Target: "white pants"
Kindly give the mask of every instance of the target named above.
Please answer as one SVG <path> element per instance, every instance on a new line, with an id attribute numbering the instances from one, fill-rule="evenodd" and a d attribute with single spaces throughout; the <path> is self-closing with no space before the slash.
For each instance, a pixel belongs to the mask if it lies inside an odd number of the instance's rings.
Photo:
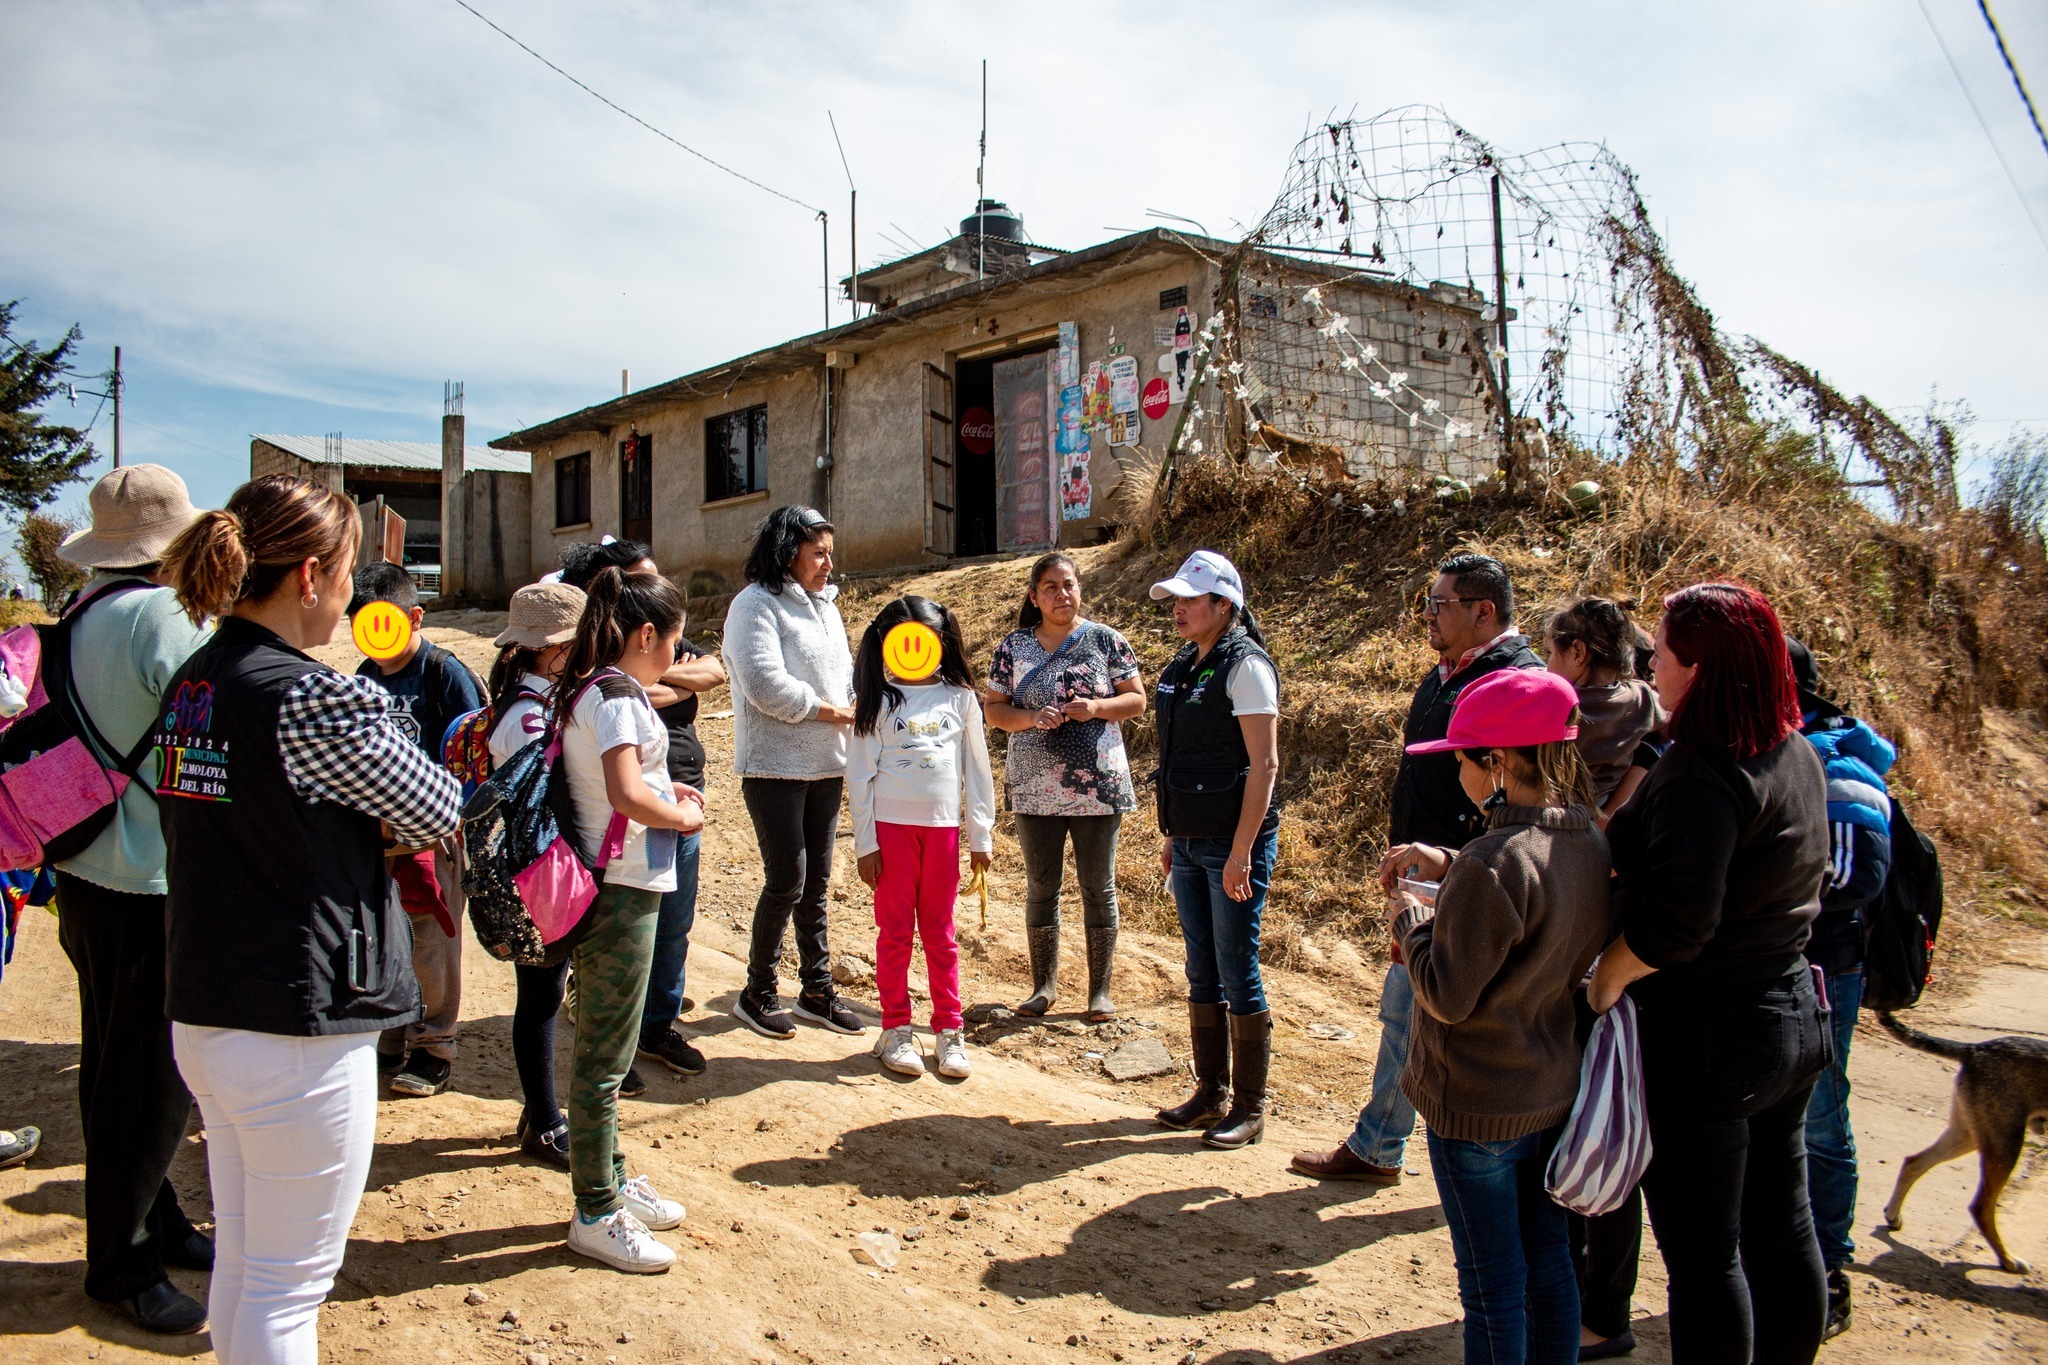
<path id="1" fill-rule="evenodd" d="M 208 1303 L 213 1345 L 222 1365 L 317 1365 L 317 1313 L 339 1269 L 370 1164 L 376 1122 L 375 1032 L 321 1037 L 296 1037 L 172 1024 L 177 1064 L 204 1117 L 214 1210 L 216 1252 Z"/>

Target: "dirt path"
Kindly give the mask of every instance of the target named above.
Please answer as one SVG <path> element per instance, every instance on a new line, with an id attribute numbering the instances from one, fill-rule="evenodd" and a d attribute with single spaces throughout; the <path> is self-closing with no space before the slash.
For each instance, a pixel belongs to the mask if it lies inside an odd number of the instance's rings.
<path id="1" fill-rule="evenodd" d="M 671 1274 L 635 1280 L 572 1258 L 560 1244 L 570 1206 L 566 1176 L 519 1160 L 510 1138 L 519 1102 L 510 1049 L 511 973 L 469 953 L 456 1089 L 436 1099 L 382 1104 L 376 1158 L 340 1282 L 322 1315 L 322 1359 L 593 1362 L 1076 1361 L 1318 1362 L 1459 1359 L 1458 1306 L 1449 1245 L 1419 1142 L 1410 1151 L 1411 1180 L 1389 1192 L 1316 1186 L 1285 1171 L 1291 1150 L 1332 1144 L 1346 1129 L 1370 1077 L 1377 977 L 1348 945 L 1328 945 L 1316 976 L 1274 970 L 1277 1113 L 1263 1147 L 1222 1155 L 1147 1121 L 1179 1081 L 1109 1082 L 1096 1055 L 1148 1035 L 1185 1057 L 1175 941 L 1132 934 L 1119 985 L 1126 1019 L 1098 1030 L 1068 1018 L 981 1028 L 970 1081 L 907 1081 L 881 1074 L 859 1041 L 808 1029 L 779 1045 L 737 1028 L 724 1012 L 742 981 L 746 919 L 757 883 L 751 835 L 732 791 L 716 790 L 705 850 L 703 903 L 689 961 L 690 1030 L 711 1060 L 706 1076 L 685 1082 L 652 1067 L 647 1097 L 621 1105 L 628 1161 L 690 1207 Z M 1900 1235 L 1874 1231 L 1898 1163 L 1941 1129 L 1952 1068 L 1865 1027 L 1854 1051 L 1855 1109 L 1866 1174 L 1859 1212 L 1856 1329 L 1825 1349 L 1825 1361 L 2048 1359 L 2048 1298 L 2042 1277 L 2000 1274 L 1966 1216 L 1974 1165 L 1946 1166 L 1921 1182 Z M 133 1360 L 155 1353 L 211 1358 L 205 1338 L 156 1342 L 82 1296 L 82 1153 L 75 1114 L 76 996 L 50 917 L 31 914 L 0 996 L 0 1122 L 36 1122 L 47 1131 L 42 1154 L 0 1180 L 0 1356 L 9 1361 Z M 1964 998 L 1929 1002 L 1915 1022 L 1958 1037 L 2048 1026 L 2048 935 L 2024 935 Z M 986 931 L 961 910 L 966 998 L 1005 1004 L 1022 994 L 1021 894 L 1014 845 L 1002 842 Z M 2043 1150 L 2034 1144 L 2003 1202 L 2002 1226 L 2015 1255 L 2048 1264 Z M 872 929 L 843 845 L 832 913 L 835 950 L 871 950 Z M 1638 1297 L 1639 1361 L 1664 1361 L 1663 1280 L 1652 1244 Z M 172 1173 L 196 1218 L 207 1208 L 203 1139 L 194 1131 Z M 880 1227 L 903 1239 L 901 1263 L 886 1273 L 853 1260 L 853 1238 Z M 703 723 L 714 774 L 728 770 L 729 720 Z M 475 637 L 436 631 L 474 659 Z M 1065 1002 L 1082 994 L 1071 952 Z M 205 1277 L 178 1273 L 199 1294 Z"/>

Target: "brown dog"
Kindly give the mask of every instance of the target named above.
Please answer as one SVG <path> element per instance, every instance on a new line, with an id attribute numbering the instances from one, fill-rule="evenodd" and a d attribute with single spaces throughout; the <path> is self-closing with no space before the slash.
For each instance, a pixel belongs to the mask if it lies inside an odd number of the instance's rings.
<path id="1" fill-rule="evenodd" d="M 1952 1096 L 1949 1126 L 1931 1146 L 1905 1160 L 1885 1212 L 1889 1227 L 1903 1229 L 1903 1204 L 1913 1184 L 1931 1168 L 1976 1150 L 1980 1156 L 1980 1183 L 1969 1210 L 2004 1271 L 2025 1274 L 2029 1265 L 2008 1253 L 1996 1227 L 1996 1203 L 2019 1158 L 2029 1126 L 2039 1129 L 2042 1116 L 2048 1113 L 2048 1041 L 2009 1035 L 1976 1043 L 1955 1042 L 1922 1033 L 1880 1011 L 1878 1020 L 1897 1038 L 1911 1047 L 1961 1063 Z"/>

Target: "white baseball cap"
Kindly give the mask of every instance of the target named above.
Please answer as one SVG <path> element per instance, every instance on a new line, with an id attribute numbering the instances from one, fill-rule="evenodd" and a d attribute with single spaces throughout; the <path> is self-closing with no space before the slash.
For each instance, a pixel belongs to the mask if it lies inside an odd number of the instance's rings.
<path id="1" fill-rule="evenodd" d="M 1196 597 L 1213 593 L 1221 596 L 1240 608 L 1244 607 L 1244 593 L 1240 574 L 1228 559 L 1212 551 L 1198 550 L 1186 558 L 1172 578 L 1153 584 L 1149 595 L 1156 600 L 1170 597 Z"/>

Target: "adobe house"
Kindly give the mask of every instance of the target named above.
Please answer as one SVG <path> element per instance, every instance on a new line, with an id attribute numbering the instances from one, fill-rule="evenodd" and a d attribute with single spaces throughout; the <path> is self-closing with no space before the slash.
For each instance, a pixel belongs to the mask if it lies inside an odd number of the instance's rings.
<path id="1" fill-rule="evenodd" d="M 1071 253 L 1029 243 L 1017 214 L 986 200 L 949 241 L 844 281 L 872 314 L 514 432 L 490 445 L 532 456 L 532 574 L 552 569 L 566 545 L 608 534 L 647 541 L 669 572 L 700 577 L 700 592 L 736 584 L 754 526 L 772 506 L 800 501 L 822 508 L 837 526 L 839 563 L 848 570 L 894 568 L 1100 541 L 1114 528 L 1116 491 L 1128 459 L 1158 457 L 1174 434 L 1195 379 L 1197 334 L 1223 300 L 1226 242 L 1154 228 Z M 1379 348 L 1446 395 L 1443 408 L 1483 425 L 1484 386 L 1459 356 L 1422 337 L 1468 333 L 1481 317 L 1477 293 L 1440 284 L 1425 289 L 1361 274 L 1356 263 L 1289 258 L 1276 268 L 1319 285 L 1331 304 L 1359 317 L 1413 318 L 1372 335 Z M 1235 297 L 1229 306 L 1272 318 L 1281 305 L 1264 296 Z M 1388 421 L 1378 448 L 1406 449 L 1409 424 Z M 1245 400 L 1209 386 L 1221 407 Z"/>
<path id="2" fill-rule="evenodd" d="M 472 599 L 501 600 L 533 577 L 527 571 L 531 555 L 528 543 L 530 463 L 526 456 L 465 444 L 459 397 L 449 401 L 441 445 L 347 437 L 252 435 L 250 446 L 250 478 L 278 472 L 306 479 L 347 494 L 361 507 L 374 508 L 379 500 L 404 520 L 402 560 L 427 594 L 462 595 Z M 453 490 L 455 517 L 444 516 L 444 475 L 454 451 L 460 451 L 460 474 Z M 445 554 L 444 522 L 454 521 L 458 554 Z"/>

